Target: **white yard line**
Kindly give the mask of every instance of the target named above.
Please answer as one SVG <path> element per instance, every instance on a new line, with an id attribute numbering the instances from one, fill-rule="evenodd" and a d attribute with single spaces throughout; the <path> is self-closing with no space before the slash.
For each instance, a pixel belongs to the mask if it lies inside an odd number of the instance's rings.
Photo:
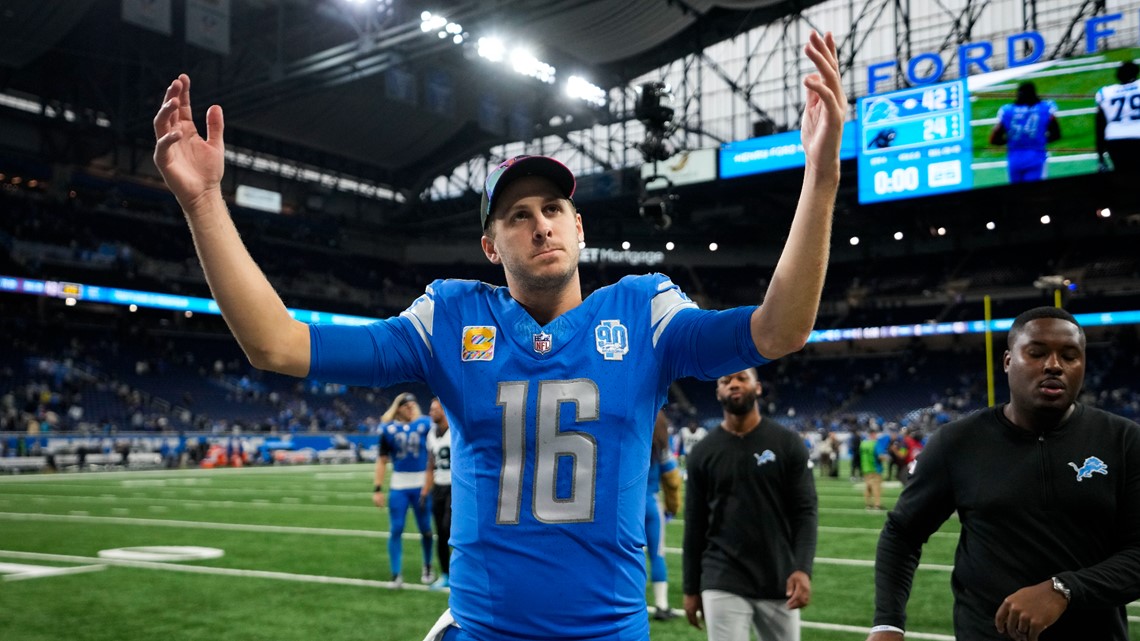
<path id="1" fill-rule="evenodd" d="M 122 504 L 131 502 L 148 504 L 159 503 L 174 503 L 184 507 L 199 508 L 206 506 L 220 508 L 266 508 L 285 509 L 295 511 L 299 508 L 306 510 L 321 511 L 340 511 L 377 512 L 378 508 L 371 506 L 301 504 L 299 499 L 292 497 L 283 497 L 281 503 L 253 502 L 234 501 L 230 500 L 178 499 L 107 495 L 90 496 L 76 495 L 44 495 L 16 494 L 6 495 L 0 492 L 0 495 L 22 500 L 63 501 L 75 500 L 85 504 L 100 503 Z M 0 505 L 8 504 L 12 501 L 0 498 Z"/>
<path id="2" fill-rule="evenodd" d="M 371 580 L 256 570 L 247 570 L 196 565 L 126 560 L 0 550 L 0 558 L 12 558 L 28 560 L 55 561 L 86 563 L 92 562 L 101 564 L 153 570 L 239 577 L 269 579 L 285 581 L 394 589 L 392 582 Z M 801 621 L 801 627 L 844 632 L 862 635 L 867 635 L 867 627 L 805 621 Z M 907 630 L 907 638 L 941 641 L 954 641 L 955 636 L 940 634 L 918 632 Z M 429 586 L 405 583 L 403 589 L 427 591 Z"/>
<path id="3" fill-rule="evenodd" d="M 288 526 L 259 525 L 160 519 L 152 519 L 124 517 L 90 516 L 30 513 L 0 512 L 0 520 L 20 521 L 72 522 L 111 525 L 131 525 L 153 527 L 164 527 L 268 533 L 380 538 L 385 539 L 389 538 L 389 533 L 384 531 Z M 417 532 L 405 532 L 402 538 L 420 540 L 422 536 Z"/>
<path id="4" fill-rule="evenodd" d="M 351 578 L 301 574 L 256 570 L 246 570 L 206 566 L 182 565 L 171 563 L 88 557 L 0 550 L 0 557 L 34 560 L 57 561 L 84 563 L 90 562 L 108 565 L 177 572 L 271 579 L 289 581 L 345 585 L 369 587 L 394 588 L 393 582 Z M 427 591 L 429 586 L 405 583 L 403 589 Z"/>
<path id="5" fill-rule="evenodd" d="M 203 476 L 218 478 L 234 475 L 268 475 L 291 474 L 310 476 L 329 473 L 329 466 L 273 466 L 234 468 L 163 470 L 141 470 L 98 472 L 74 472 L 51 474 L 25 475 L 0 475 L 0 485 L 10 483 L 14 484 L 48 482 L 62 478 L 89 479 L 106 479 L 127 478 L 136 479 L 165 477 L 173 479 Z M 340 473 L 358 473 L 365 476 L 370 476 L 375 465 L 370 463 L 340 465 L 346 471 Z"/>

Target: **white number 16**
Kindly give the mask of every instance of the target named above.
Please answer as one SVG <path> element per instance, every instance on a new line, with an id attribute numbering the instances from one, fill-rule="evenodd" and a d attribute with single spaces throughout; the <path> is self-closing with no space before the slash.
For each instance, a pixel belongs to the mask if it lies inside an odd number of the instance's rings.
<path id="1" fill-rule="evenodd" d="M 538 388 L 532 513 L 537 520 L 546 523 L 571 523 L 592 521 L 594 517 L 597 464 L 597 442 L 593 436 L 585 432 L 559 430 L 562 403 L 574 403 L 576 423 L 599 420 L 599 393 L 596 382 L 588 379 L 565 380 L 539 381 Z M 522 497 L 522 478 L 526 456 L 526 411 L 529 383 L 525 381 L 499 382 L 496 404 L 503 408 L 502 437 L 503 460 L 501 469 L 496 524 L 510 525 L 519 523 Z M 558 466 L 560 457 L 570 457 L 572 486 L 568 498 L 557 497 Z"/>

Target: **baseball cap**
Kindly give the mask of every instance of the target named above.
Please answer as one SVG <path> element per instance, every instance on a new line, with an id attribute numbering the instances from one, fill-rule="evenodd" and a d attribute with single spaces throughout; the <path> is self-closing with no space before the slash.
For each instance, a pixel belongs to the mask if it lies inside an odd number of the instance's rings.
<path id="1" fill-rule="evenodd" d="M 398 397 L 397 401 L 397 406 L 399 406 L 408 403 L 412 403 L 416 402 L 416 397 L 411 393 L 403 393 Z"/>
<path id="2" fill-rule="evenodd" d="M 506 186 L 515 179 L 526 176 L 537 176 L 544 177 L 552 181 L 566 199 L 572 199 L 576 186 L 574 175 L 564 164 L 550 157 L 527 155 L 519 155 L 505 161 L 496 167 L 488 176 L 483 189 L 480 213 L 482 228 L 486 229 L 491 214 L 494 210 L 496 194 L 501 193 Z"/>

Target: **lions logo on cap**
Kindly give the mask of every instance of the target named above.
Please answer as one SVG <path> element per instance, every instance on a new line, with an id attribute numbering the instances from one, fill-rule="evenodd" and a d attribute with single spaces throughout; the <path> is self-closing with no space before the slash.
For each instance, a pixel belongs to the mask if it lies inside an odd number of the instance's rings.
<path id="1" fill-rule="evenodd" d="M 496 328 L 492 326 L 468 326 L 464 328 L 461 356 L 461 361 L 491 361 L 494 356 L 494 351 Z"/>

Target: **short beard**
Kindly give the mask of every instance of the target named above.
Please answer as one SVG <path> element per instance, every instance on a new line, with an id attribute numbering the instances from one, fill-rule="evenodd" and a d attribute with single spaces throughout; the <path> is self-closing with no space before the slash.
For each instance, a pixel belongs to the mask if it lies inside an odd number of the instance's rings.
<path id="1" fill-rule="evenodd" d="M 578 248 L 575 244 L 574 249 L 567 248 L 567 251 L 573 252 L 574 254 L 565 272 L 551 274 L 542 276 L 522 270 L 511 270 L 511 274 L 520 287 L 527 291 L 536 292 L 560 292 L 571 282 L 578 272 Z"/>
<path id="2" fill-rule="evenodd" d="M 756 406 L 757 397 L 753 394 L 745 394 L 740 401 L 735 401 L 729 396 L 719 399 L 722 406 L 727 413 L 737 416 L 743 416 L 749 414 Z"/>
<path id="3" fill-rule="evenodd" d="M 572 280 L 577 271 L 577 266 L 575 263 L 564 272 L 543 276 L 527 273 L 514 273 L 516 282 L 525 290 L 534 292 L 553 291 L 555 292 L 560 291 Z"/>

